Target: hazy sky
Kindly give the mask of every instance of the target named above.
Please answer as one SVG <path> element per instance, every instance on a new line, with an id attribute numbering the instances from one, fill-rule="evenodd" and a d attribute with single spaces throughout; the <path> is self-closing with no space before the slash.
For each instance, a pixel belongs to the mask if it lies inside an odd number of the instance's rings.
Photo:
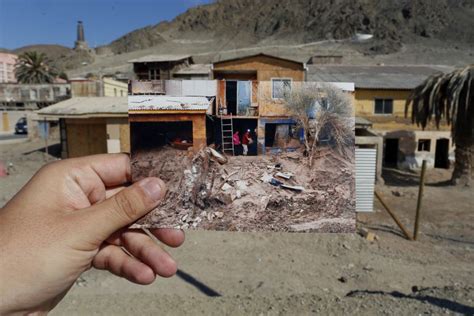
<path id="1" fill-rule="evenodd" d="M 78 20 L 84 21 L 86 42 L 93 47 L 105 44 L 132 30 L 149 25 L 155 24 L 163 20 L 170 20 L 179 14 L 184 12 L 189 8 L 201 4 L 210 2 L 210 0 L 0 0 L 0 47 L 12 49 L 27 45 L 38 44 L 57 44 L 72 47 L 76 37 L 76 24 Z"/>

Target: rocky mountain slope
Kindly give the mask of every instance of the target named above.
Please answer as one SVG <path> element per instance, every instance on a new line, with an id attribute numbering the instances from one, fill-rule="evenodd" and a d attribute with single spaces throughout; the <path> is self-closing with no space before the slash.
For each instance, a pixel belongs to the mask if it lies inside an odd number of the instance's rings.
<path id="1" fill-rule="evenodd" d="M 369 33 L 374 35 L 374 39 L 369 46 L 364 47 L 366 53 L 381 54 L 391 53 L 400 49 L 402 44 L 424 39 L 445 40 L 463 43 L 474 43 L 474 1 L 470 0 L 352 0 L 220 0 L 208 5 L 195 7 L 180 15 L 170 22 L 162 22 L 156 25 L 136 30 L 112 42 L 108 47 L 115 53 L 124 53 L 148 48 L 170 41 L 197 40 L 220 41 L 224 46 L 226 41 L 232 41 L 234 45 L 243 47 L 249 45 L 286 42 L 290 44 L 305 43 L 329 39 L 346 39 L 357 33 Z"/>

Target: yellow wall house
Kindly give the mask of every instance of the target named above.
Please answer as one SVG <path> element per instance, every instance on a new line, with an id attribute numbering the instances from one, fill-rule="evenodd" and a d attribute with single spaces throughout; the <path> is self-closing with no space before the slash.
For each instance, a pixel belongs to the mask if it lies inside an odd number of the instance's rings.
<path id="1" fill-rule="evenodd" d="M 372 131 L 384 138 L 383 164 L 388 167 L 393 166 L 401 168 L 415 169 L 420 167 L 423 159 L 427 159 L 429 167 L 448 168 L 454 156 L 454 149 L 448 126 L 444 125 L 438 130 L 433 124 L 424 130 L 411 123 L 411 113 L 409 108 L 408 117 L 405 117 L 405 103 L 412 90 L 432 74 L 450 71 L 451 67 L 429 66 L 356 66 L 334 65 L 308 65 L 308 79 L 316 81 L 347 81 L 355 83 L 355 115 L 370 122 Z"/>
<path id="2" fill-rule="evenodd" d="M 104 96 L 109 97 L 126 97 L 128 93 L 128 87 L 127 83 L 126 83 L 109 78 L 103 78 L 102 81 L 103 81 L 104 95 Z"/>
<path id="3" fill-rule="evenodd" d="M 126 83 L 109 78 L 105 77 L 100 80 L 91 80 L 83 78 L 73 78 L 70 80 L 72 95 L 74 97 L 104 97 L 102 96 L 111 97 L 126 97 L 128 93 L 128 87 L 127 83 Z"/>

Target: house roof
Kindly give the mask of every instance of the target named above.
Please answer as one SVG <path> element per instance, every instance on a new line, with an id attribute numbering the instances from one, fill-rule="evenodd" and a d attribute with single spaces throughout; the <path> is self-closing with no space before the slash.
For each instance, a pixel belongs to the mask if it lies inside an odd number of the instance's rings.
<path id="1" fill-rule="evenodd" d="M 108 116 L 126 116 L 128 111 L 127 97 L 74 97 L 47 107 L 37 111 L 40 116 L 71 117 L 85 117 Z"/>
<path id="2" fill-rule="evenodd" d="M 431 75 L 452 70 L 449 66 L 412 66 L 408 65 L 400 66 L 360 66 L 338 65 L 308 65 L 307 81 L 314 81 L 337 82 L 354 82 L 356 89 L 390 89 L 409 90 L 413 89 L 422 83 L 425 79 Z"/>
<path id="3" fill-rule="evenodd" d="M 164 96 L 142 95 L 130 95 L 128 102 L 128 107 L 129 111 L 167 111 L 165 110 L 174 111 L 207 111 L 211 103 L 206 97 L 182 97 Z"/>
<path id="4" fill-rule="evenodd" d="M 187 67 L 183 68 L 182 68 L 174 72 L 174 74 L 183 75 L 189 75 L 196 74 L 203 75 L 207 75 L 210 73 L 211 69 L 211 64 L 192 64 Z"/>
<path id="5" fill-rule="evenodd" d="M 303 61 L 291 58 L 272 55 L 264 53 L 256 53 L 258 54 L 243 55 L 235 57 L 229 58 L 225 58 L 214 61 L 213 64 L 217 64 L 219 63 L 232 61 L 249 58 L 260 56 L 264 56 L 280 60 L 287 61 L 303 65 L 305 64 Z"/>
<path id="6" fill-rule="evenodd" d="M 356 126 L 369 126 L 371 127 L 373 125 L 371 121 L 370 121 L 365 118 L 356 116 L 355 118 L 355 122 Z"/>
<path id="7" fill-rule="evenodd" d="M 130 63 L 138 63 L 153 62 L 157 62 L 176 61 L 183 60 L 189 58 L 191 58 L 191 55 L 180 55 L 167 54 L 163 55 L 149 55 L 127 61 Z"/>

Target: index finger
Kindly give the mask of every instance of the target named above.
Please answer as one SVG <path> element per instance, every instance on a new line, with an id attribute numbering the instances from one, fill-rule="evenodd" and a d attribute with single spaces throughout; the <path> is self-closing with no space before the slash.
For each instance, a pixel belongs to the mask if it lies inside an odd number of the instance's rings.
<path id="1" fill-rule="evenodd" d="M 112 187 L 122 185 L 128 182 L 131 182 L 131 176 L 130 159 L 127 154 L 99 154 L 101 155 L 96 155 L 84 157 L 68 159 L 69 163 L 83 167 L 90 167 L 95 174 L 100 178 L 106 187 Z"/>

